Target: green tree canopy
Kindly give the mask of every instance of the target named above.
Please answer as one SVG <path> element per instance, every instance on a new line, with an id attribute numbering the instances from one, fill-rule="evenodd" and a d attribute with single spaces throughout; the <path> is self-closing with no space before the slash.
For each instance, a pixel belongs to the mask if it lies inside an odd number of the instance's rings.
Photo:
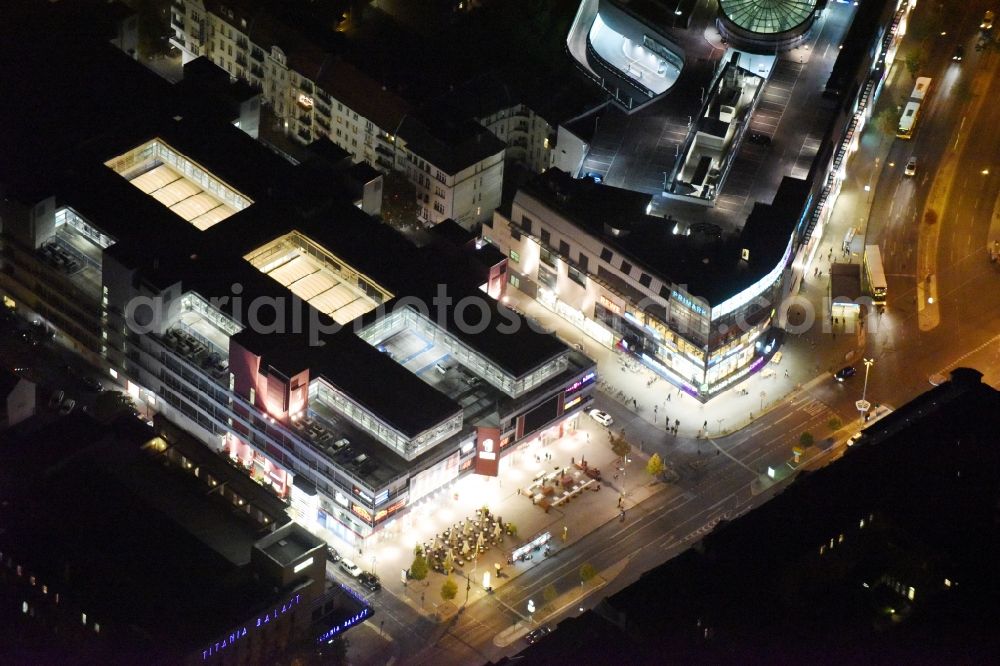
<path id="1" fill-rule="evenodd" d="M 809 432 L 807 431 L 800 434 L 799 439 L 799 444 L 804 448 L 812 446 L 815 440 L 814 436 Z"/>
<path id="2" fill-rule="evenodd" d="M 412 579 L 419 581 L 424 580 L 428 574 L 428 564 L 421 551 L 414 558 L 409 570 L 409 574 Z"/>
<path id="3" fill-rule="evenodd" d="M 597 574 L 596 569 L 589 563 L 585 563 L 580 566 L 579 572 L 580 578 L 582 582 L 586 582 L 592 580 Z"/>
<path id="4" fill-rule="evenodd" d="M 631 451 L 631 444 L 626 440 L 624 436 L 610 433 L 611 445 L 612 450 L 619 458 L 625 458 Z"/>
<path id="5" fill-rule="evenodd" d="M 443 600 L 450 601 L 456 597 L 457 593 L 457 585 L 451 577 L 448 577 L 444 582 L 441 587 L 440 593 Z"/>

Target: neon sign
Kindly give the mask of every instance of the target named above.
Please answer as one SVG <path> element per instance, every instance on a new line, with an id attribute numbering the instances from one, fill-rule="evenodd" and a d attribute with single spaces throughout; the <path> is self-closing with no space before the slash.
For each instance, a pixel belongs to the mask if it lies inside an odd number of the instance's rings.
<path id="1" fill-rule="evenodd" d="M 591 371 L 583 376 L 581 379 L 565 389 L 565 393 L 568 394 L 580 389 L 587 384 L 593 381 L 596 377 L 596 372 Z"/>
<path id="2" fill-rule="evenodd" d="M 577 396 L 569 400 L 564 403 L 564 412 L 570 409 L 582 401 L 582 396 Z"/>
<path id="3" fill-rule="evenodd" d="M 207 660 L 211 656 L 216 654 L 232 645 L 249 634 L 250 628 L 255 631 L 269 624 L 272 620 L 276 621 L 282 616 L 301 602 L 301 594 L 297 594 L 286 602 L 257 617 L 254 622 L 249 622 L 241 627 L 236 629 L 229 634 L 202 651 L 203 660 Z"/>
<path id="4" fill-rule="evenodd" d="M 360 612 L 338 624 L 333 626 L 317 638 L 317 643 L 329 642 L 340 633 L 359 623 L 372 615 L 372 609 L 366 605 Z"/>

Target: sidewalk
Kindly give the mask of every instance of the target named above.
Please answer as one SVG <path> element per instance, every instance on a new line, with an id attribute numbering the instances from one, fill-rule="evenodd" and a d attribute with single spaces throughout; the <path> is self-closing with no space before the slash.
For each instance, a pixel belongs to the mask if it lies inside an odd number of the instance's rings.
<path id="1" fill-rule="evenodd" d="M 500 477 L 494 478 L 471 475 L 462 478 L 446 493 L 439 493 L 432 501 L 424 500 L 396 523 L 386 528 L 375 545 L 356 558 L 363 569 L 374 560 L 385 590 L 392 592 L 416 610 L 430 616 L 445 616 L 451 603 L 460 606 L 465 603 L 467 586 L 469 604 L 485 596 L 483 573 L 490 573 L 490 584 L 495 590 L 509 583 L 545 557 L 542 549 L 533 553 L 531 561 L 506 563 L 510 551 L 546 531 L 551 533 L 551 557 L 558 558 L 561 552 L 600 525 L 619 518 L 618 497 L 625 490 L 624 505 L 627 520 L 628 510 L 654 494 L 668 490 L 670 486 L 652 479 L 645 470 L 646 456 L 638 451 L 631 454 L 626 474 L 619 477 L 618 459 L 611 450 L 607 430 L 585 417 L 580 420 L 580 428 L 546 445 L 524 446 L 502 459 Z M 517 537 L 505 535 L 500 547 L 492 546 L 476 560 L 458 566 L 451 576 L 460 590 L 453 602 L 444 602 L 439 594 L 445 575 L 431 571 L 424 581 L 409 581 L 404 585 L 399 573 L 411 565 L 414 545 L 430 541 L 448 527 L 472 515 L 484 504 L 495 515 L 517 526 Z M 572 465 L 582 459 L 602 472 L 603 483 L 593 485 L 566 502 L 546 511 L 523 492 L 539 472 L 568 468 L 570 475 L 586 477 Z M 494 564 L 501 564 L 503 576 L 497 580 Z"/>
<path id="2" fill-rule="evenodd" d="M 577 604 L 585 597 L 603 588 L 624 570 L 628 562 L 626 558 L 597 573 L 594 578 L 560 594 L 547 604 L 540 602 L 538 611 L 527 618 L 523 618 L 515 623 L 512 627 L 502 631 L 495 636 L 493 642 L 498 647 L 506 647 L 522 638 L 533 629 L 544 625 L 549 620 L 558 616 L 569 608 Z"/>

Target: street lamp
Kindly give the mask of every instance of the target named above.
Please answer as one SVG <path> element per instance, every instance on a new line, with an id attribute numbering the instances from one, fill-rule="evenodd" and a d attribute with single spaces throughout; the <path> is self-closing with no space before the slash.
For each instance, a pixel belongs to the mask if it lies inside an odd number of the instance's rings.
<path id="1" fill-rule="evenodd" d="M 762 412 L 763 410 L 764 400 L 765 400 L 767 393 L 763 390 L 760 392 L 761 404 L 760 408 Z"/>
<path id="2" fill-rule="evenodd" d="M 863 386 L 863 392 L 861 400 L 856 402 L 856 408 L 859 409 L 861 422 L 864 423 L 864 417 L 872 405 L 866 399 L 867 386 L 870 368 L 874 363 L 874 359 L 862 359 L 865 366 L 865 380 Z"/>

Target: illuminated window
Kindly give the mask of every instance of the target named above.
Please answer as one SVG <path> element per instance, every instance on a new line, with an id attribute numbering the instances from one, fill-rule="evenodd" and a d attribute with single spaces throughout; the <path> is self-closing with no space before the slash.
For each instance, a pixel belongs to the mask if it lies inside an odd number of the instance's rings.
<path id="1" fill-rule="evenodd" d="M 86 625 L 87 623 L 87 617 L 86 613 L 81 613 L 81 620 L 82 624 Z"/>
<path id="2" fill-rule="evenodd" d="M 22 613 L 27 614 L 29 610 L 29 607 L 27 601 L 23 601 L 22 604 Z"/>
<path id="3" fill-rule="evenodd" d="M 118 371 L 114 368 L 109 368 L 109 372 L 111 377 L 115 379 L 118 379 Z"/>

